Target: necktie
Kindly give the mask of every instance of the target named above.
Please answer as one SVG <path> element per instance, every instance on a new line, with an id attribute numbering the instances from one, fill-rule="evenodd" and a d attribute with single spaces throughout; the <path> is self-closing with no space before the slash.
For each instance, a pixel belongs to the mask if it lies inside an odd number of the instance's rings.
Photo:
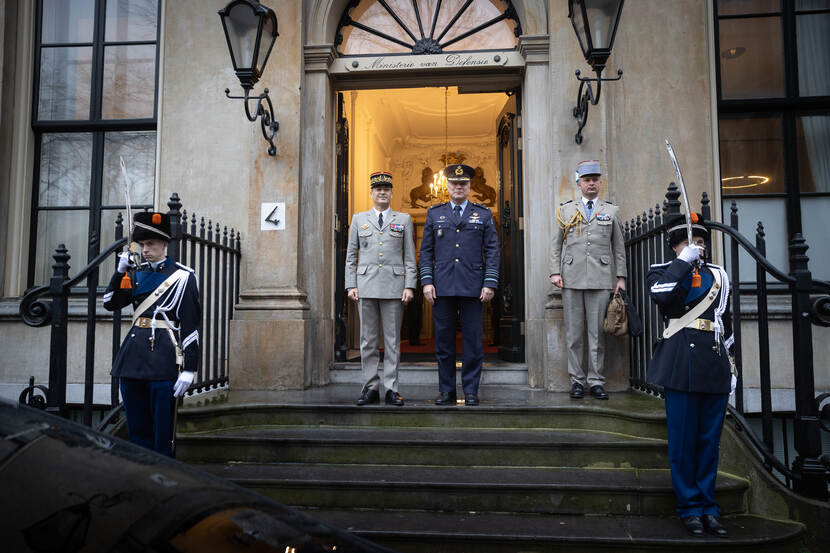
<path id="1" fill-rule="evenodd" d="M 586 208 L 586 214 L 588 219 L 590 219 L 592 214 L 593 206 L 593 200 L 588 200 Z"/>
<path id="2" fill-rule="evenodd" d="M 461 206 L 457 205 L 453 208 L 453 209 L 455 216 L 457 220 L 460 219 L 461 215 Z"/>
<path id="3" fill-rule="evenodd" d="M 379 228 L 383 228 L 383 215 L 384 214 L 380 213 L 378 219 L 378 224 Z"/>

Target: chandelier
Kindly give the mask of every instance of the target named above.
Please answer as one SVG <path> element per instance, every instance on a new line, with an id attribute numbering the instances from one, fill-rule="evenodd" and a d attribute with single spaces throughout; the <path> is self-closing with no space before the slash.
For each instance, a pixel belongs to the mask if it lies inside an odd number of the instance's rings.
<path id="1" fill-rule="evenodd" d="M 440 203 L 445 202 L 449 200 L 448 184 L 443 168 L 438 172 L 433 174 L 433 182 L 430 186 L 430 192 L 433 199 Z M 443 162 L 445 167 L 449 163 L 448 158 L 448 109 L 447 105 L 448 87 L 445 86 L 444 119 L 444 151 Z"/>

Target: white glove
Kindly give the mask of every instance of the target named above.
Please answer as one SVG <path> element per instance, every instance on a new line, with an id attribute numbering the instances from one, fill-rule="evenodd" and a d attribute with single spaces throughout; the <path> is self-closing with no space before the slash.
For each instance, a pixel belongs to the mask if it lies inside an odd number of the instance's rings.
<path id="1" fill-rule="evenodd" d="M 678 258 L 688 263 L 692 263 L 701 257 L 703 248 L 699 246 L 692 244 L 685 247 L 678 256 Z"/>
<path id="2" fill-rule="evenodd" d="M 191 371 L 180 371 L 178 378 L 174 385 L 174 391 L 173 396 L 176 397 L 182 396 L 188 389 L 193 382 L 195 377 L 195 373 Z"/>
<path id="3" fill-rule="evenodd" d="M 135 266 L 131 256 L 130 252 L 122 252 L 118 257 L 117 272 L 122 274 L 127 272 L 128 268 L 134 268 Z"/>
<path id="4" fill-rule="evenodd" d="M 737 379 L 735 375 L 731 375 L 731 381 L 730 386 L 731 390 L 730 392 L 730 396 L 734 395 L 736 388 L 737 383 Z"/>

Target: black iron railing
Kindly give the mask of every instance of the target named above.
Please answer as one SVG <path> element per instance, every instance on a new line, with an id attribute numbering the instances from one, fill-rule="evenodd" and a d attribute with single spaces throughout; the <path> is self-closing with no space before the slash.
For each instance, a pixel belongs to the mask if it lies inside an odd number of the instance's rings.
<path id="1" fill-rule="evenodd" d="M 821 431 L 829 429 L 821 414 L 830 415 L 830 405 L 821 406 L 828 394 L 816 396 L 814 373 L 812 325 L 830 326 L 830 283 L 812 279 L 808 266 L 807 245 L 801 234 L 794 234 L 789 243 L 790 265 L 788 274 L 774 266 L 765 257 L 765 235 L 763 226 L 759 221 L 754 245 L 738 231 L 738 211 L 736 203 L 732 202 L 729 226 L 712 220 L 708 196 L 704 193 L 701 202 L 703 225 L 712 231 L 710 239 L 729 238 L 729 272 L 732 285 L 731 298 L 735 344 L 734 355 L 738 376 L 734 405 L 728 407 L 732 420 L 738 429 L 745 432 L 767 468 L 779 472 L 789 487 L 805 496 L 827 500 L 830 460 L 822 454 Z M 647 382 L 646 373 L 653 349 L 664 328 L 664 322 L 649 297 L 646 276 L 650 265 L 674 259 L 664 237 L 667 224 L 680 214 L 679 189 L 671 182 L 662 207 L 658 205 L 625 223 L 626 247 L 629 263 L 629 292 L 638 309 L 644 325 L 643 335 L 630 340 L 630 383 L 633 388 L 662 396 L 662 389 Z M 769 344 L 769 296 L 774 293 L 791 297 L 793 341 L 793 362 L 791 368 L 794 377 L 795 413 L 776 413 L 772 407 Z M 760 383 L 762 437 L 757 437 L 744 417 L 741 296 L 757 298 L 758 364 Z M 783 442 L 787 443 L 787 425 L 784 420 L 789 414 L 793 419 L 793 434 L 796 457 L 790 465 L 785 446 L 783 462 L 773 454 L 773 420 L 782 418 Z M 754 259 L 756 282 L 740 283 L 740 250 Z M 768 276 L 777 281 L 767 284 Z"/>
<path id="2" fill-rule="evenodd" d="M 229 328 L 234 306 L 238 300 L 241 251 L 241 234 L 183 210 L 178 194 L 174 193 L 168 203 L 173 239 L 169 244 L 167 256 L 194 269 L 198 280 L 203 319 L 200 340 L 202 363 L 188 394 L 228 385 L 229 378 Z M 115 258 L 127 244 L 121 213 L 116 218 L 115 240 L 73 277 L 69 277 L 71 255 L 63 244 L 57 246 L 54 256 L 53 274 L 49 285 L 31 288 L 22 297 L 19 312 L 26 325 L 37 327 L 51 325 L 49 380 L 47 386 L 36 385 L 33 378 L 20 395 L 20 401 L 63 416 L 68 412 L 66 396 L 69 324 L 69 296 L 87 296 L 83 423 L 92 425 L 94 407 L 93 403 L 96 323 L 102 322 L 96 312 L 102 289 L 98 286 L 100 265 Z M 115 310 L 111 320 L 112 354 L 114 359 L 121 343 L 122 310 Z M 119 405 L 118 381 L 114 377 L 111 381 L 109 413 L 105 415 L 102 424 L 107 424 Z"/>

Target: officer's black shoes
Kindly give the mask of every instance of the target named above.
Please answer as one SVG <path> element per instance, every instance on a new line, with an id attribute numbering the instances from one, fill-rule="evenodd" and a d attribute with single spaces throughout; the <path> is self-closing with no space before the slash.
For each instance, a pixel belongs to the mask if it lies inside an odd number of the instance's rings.
<path id="1" fill-rule="evenodd" d="M 388 405 L 403 406 L 404 404 L 403 398 L 396 392 L 391 390 L 387 390 L 385 397 L 385 403 Z"/>
<path id="2" fill-rule="evenodd" d="M 584 396 L 584 388 L 579 382 L 573 382 L 570 394 L 570 398 L 575 399 L 582 399 Z"/>
<path id="3" fill-rule="evenodd" d="M 455 392 L 441 392 L 435 400 L 435 405 L 455 405 L 457 400 L 457 396 Z"/>
<path id="4" fill-rule="evenodd" d="M 592 396 L 596 399 L 606 400 L 610 398 L 608 394 L 601 385 L 595 385 L 590 388 L 590 392 Z"/>
<path id="5" fill-rule="evenodd" d="M 701 517 L 703 526 L 709 533 L 718 537 L 724 538 L 728 537 L 728 532 L 724 526 L 722 525 L 717 517 L 713 515 L 704 515 Z"/>
<path id="6" fill-rule="evenodd" d="M 470 406 L 475 406 L 479 405 L 479 399 L 477 395 L 478 394 L 467 393 L 469 394 L 465 394 L 465 405 Z"/>
<path id="7" fill-rule="evenodd" d="M 698 537 L 703 536 L 704 532 L 704 527 L 700 517 L 695 515 L 687 517 L 681 519 L 685 528 L 687 532 L 693 536 Z"/>
<path id="8" fill-rule="evenodd" d="M 370 404 L 375 404 L 380 402 L 378 389 L 364 389 L 360 397 L 356 403 L 359 406 Z"/>

